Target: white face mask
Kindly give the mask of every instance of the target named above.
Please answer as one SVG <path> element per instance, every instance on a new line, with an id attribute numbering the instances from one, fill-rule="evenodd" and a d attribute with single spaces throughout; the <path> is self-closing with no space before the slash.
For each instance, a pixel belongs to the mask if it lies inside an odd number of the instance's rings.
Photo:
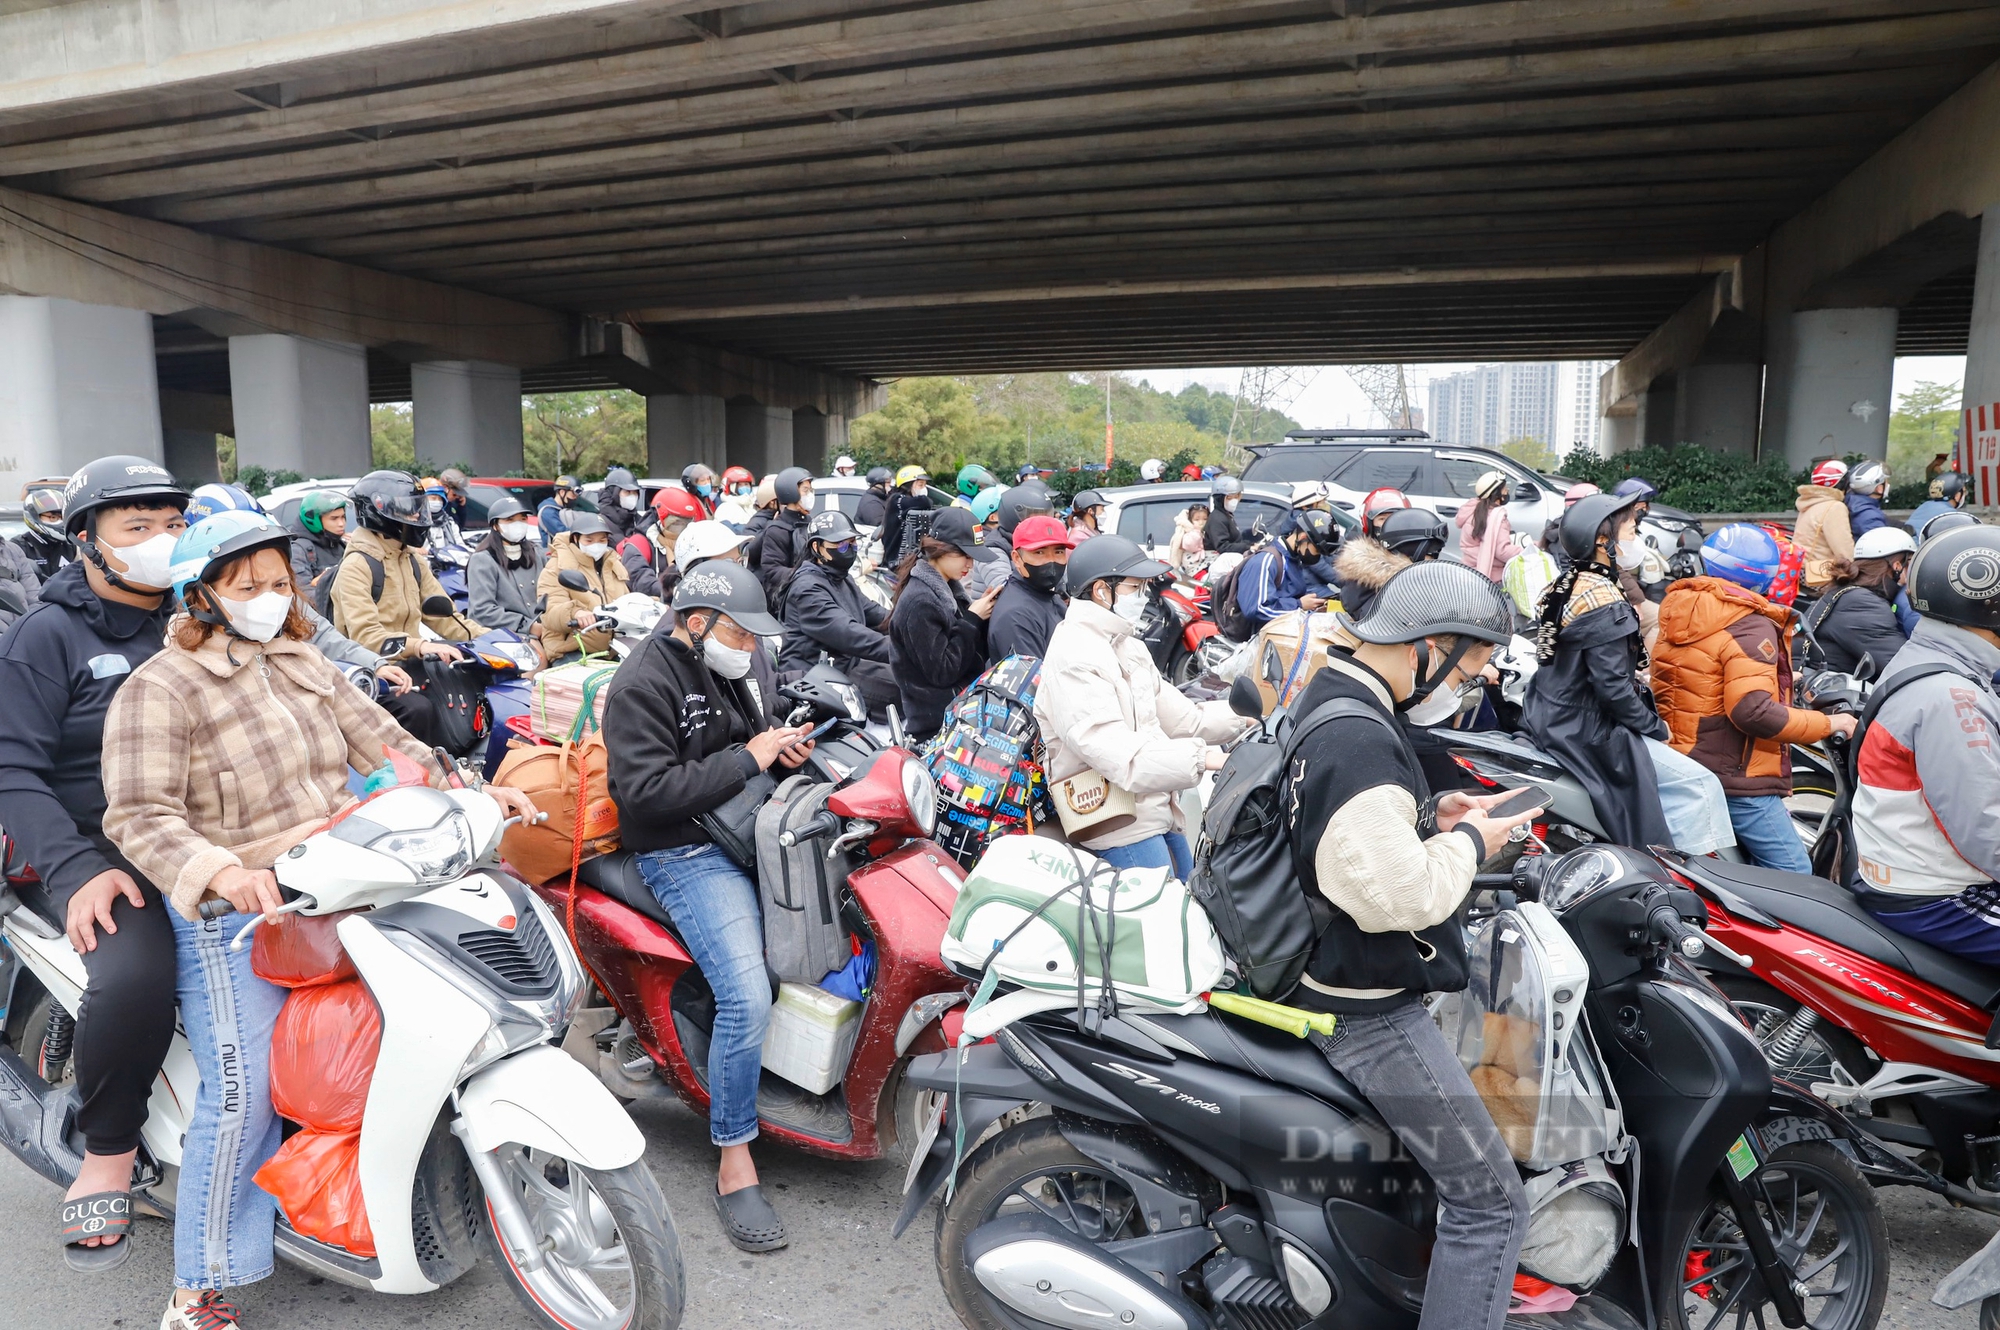
<path id="1" fill-rule="evenodd" d="M 503 541 L 517 544 L 526 540 L 530 535 L 533 529 L 529 523 L 523 522 L 503 522 L 498 526 Z"/>
<path id="2" fill-rule="evenodd" d="M 171 533 L 161 533 L 132 546 L 116 547 L 100 541 L 100 547 L 109 551 L 111 558 L 125 567 L 118 573 L 120 580 L 137 587 L 164 591 L 172 586 L 171 568 L 173 552 L 179 537 Z"/>
<path id="3" fill-rule="evenodd" d="M 752 661 L 752 651 L 728 647 L 711 634 L 704 639 L 703 654 L 706 665 L 714 673 L 724 678 L 733 680 L 742 678 L 749 673 Z"/>
<path id="4" fill-rule="evenodd" d="M 1236 511 L 1240 503 L 1240 499 L 1235 497 L 1228 497 L 1223 500 L 1223 506 L 1225 510 L 1232 513 Z"/>
<path id="5" fill-rule="evenodd" d="M 1143 589 L 1117 591 L 1112 608 L 1113 612 L 1136 627 L 1144 618 L 1147 606 L 1147 595 Z"/>
<path id="6" fill-rule="evenodd" d="M 927 493 L 927 486 L 919 483 L 912 486 L 912 493 L 913 497 L 924 497 Z"/>
<path id="7" fill-rule="evenodd" d="M 578 547 L 585 557 L 595 560 L 600 560 L 608 550 L 608 544 L 603 542 L 581 543 Z"/>
<path id="8" fill-rule="evenodd" d="M 1645 549 L 1643 541 L 1636 536 L 1629 539 L 1622 539 L 1617 542 L 1616 551 L 1616 560 L 1619 567 L 1628 571 L 1637 569 L 1644 563 Z"/>
<path id="9" fill-rule="evenodd" d="M 629 511 L 638 509 L 639 497 L 636 492 L 627 491 L 620 494 L 619 503 L 620 507 Z"/>
<path id="10" fill-rule="evenodd" d="M 1405 716 L 1411 724 L 1421 727 L 1434 726 L 1448 721 L 1461 710 L 1463 701 L 1458 690 L 1441 684 L 1436 688 L 1421 702 L 1407 711 Z"/>
<path id="11" fill-rule="evenodd" d="M 444 510 L 444 500 L 436 497 L 431 497 L 428 502 L 428 509 L 432 516 L 435 517 L 442 514 Z"/>
<path id="12" fill-rule="evenodd" d="M 276 591 L 258 595 L 247 601 L 237 601 L 218 595 L 223 612 L 233 629 L 244 638 L 258 642 L 269 642 L 280 632 L 293 605 L 293 596 Z"/>

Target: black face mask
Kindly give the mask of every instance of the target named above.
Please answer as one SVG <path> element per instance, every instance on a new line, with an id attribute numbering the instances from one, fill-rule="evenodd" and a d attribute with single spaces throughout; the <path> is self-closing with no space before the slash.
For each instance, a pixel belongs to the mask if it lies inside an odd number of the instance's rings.
<path id="1" fill-rule="evenodd" d="M 1066 571 L 1066 565 L 1058 562 L 1047 562 L 1042 564 L 1028 565 L 1024 578 L 1032 588 L 1044 593 L 1053 593 L 1061 587 Z"/>
<path id="2" fill-rule="evenodd" d="M 822 559 L 823 564 L 837 573 L 844 575 L 850 570 L 857 558 L 857 552 L 852 547 L 844 551 L 835 548 L 826 550 Z"/>

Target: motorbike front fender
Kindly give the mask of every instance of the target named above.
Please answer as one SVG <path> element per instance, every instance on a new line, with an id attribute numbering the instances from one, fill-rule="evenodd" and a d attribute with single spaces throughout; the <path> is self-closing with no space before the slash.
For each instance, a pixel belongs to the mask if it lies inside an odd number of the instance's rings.
<path id="1" fill-rule="evenodd" d="M 958 1150 L 958 1124 L 962 1122 L 966 1156 L 986 1130 L 1006 1113 L 1038 1100 L 1040 1086 L 993 1044 L 979 1044 L 966 1049 L 913 1057 L 905 1073 L 906 1084 L 942 1092 L 949 1096 L 947 1116 L 926 1157 L 918 1167 L 891 1233 L 898 1239 L 964 1161 Z"/>
<path id="2" fill-rule="evenodd" d="M 511 1142 L 577 1162 L 587 1168 L 602 1171 L 618 1169 L 639 1161 L 644 1155 L 645 1139 L 620 1103 L 598 1079 L 573 1058 L 551 1045 L 540 1045 L 481 1070 L 466 1085 L 459 1096 L 459 1114 L 467 1147 L 485 1153 Z"/>
<path id="3" fill-rule="evenodd" d="M 1931 1301 L 1940 1307 L 1955 1309 L 2000 1295 L 2000 1233 L 1996 1233 L 1985 1246 L 1944 1278 L 1932 1295 Z"/>

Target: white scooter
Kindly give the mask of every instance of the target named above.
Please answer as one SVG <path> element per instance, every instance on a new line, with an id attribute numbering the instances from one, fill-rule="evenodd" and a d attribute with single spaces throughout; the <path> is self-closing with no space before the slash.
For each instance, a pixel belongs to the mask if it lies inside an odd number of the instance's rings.
<path id="1" fill-rule="evenodd" d="M 274 870 L 289 899 L 282 912 L 324 916 L 354 910 L 337 924 L 337 935 L 380 1009 L 383 1034 L 361 1128 L 360 1185 L 378 1252 L 368 1258 L 294 1232 L 281 1215 L 276 1237 L 278 1255 L 326 1279 L 383 1293 L 427 1293 L 469 1272 L 483 1242 L 537 1324 L 564 1330 L 674 1330 L 682 1316 L 685 1280 L 676 1231 L 634 1122 L 594 1075 L 557 1046 L 587 988 L 583 970 L 552 911 L 492 859 L 504 826 L 498 807 L 482 792 L 409 787 L 386 790 L 287 853 Z M 51 1181 L 66 1187 L 80 1166 L 75 1090 L 62 1068 L 87 973 L 63 933 L 8 890 L 0 893 L 0 937 L 7 947 L 8 1046 L 0 1046 L 0 1124 L 8 1150 Z M 200 1078 L 183 1032 L 178 1029 L 150 1100 L 135 1191 L 137 1208 L 172 1217 L 183 1140 Z M 249 946 L 259 915 L 240 928 L 232 945 Z"/>

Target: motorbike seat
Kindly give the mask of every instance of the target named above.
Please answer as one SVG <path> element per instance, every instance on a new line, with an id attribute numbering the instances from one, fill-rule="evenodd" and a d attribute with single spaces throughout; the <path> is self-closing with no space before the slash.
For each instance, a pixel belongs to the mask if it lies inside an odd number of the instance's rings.
<path id="1" fill-rule="evenodd" d="M 1190 1015 L 1148 1015 L 1145 1019 L 1197 1048 L 1206 1060 L 1304 1091 L 1327 1102 L 1354 1117 L 1384 1127 L 1385 1123 L 1370 1102 L 1340 1073 L 1335 1070 L 1311 1042 L 1257 1022 L 1228 1017 L 1211 1010 Z"/>
<path id="2" fill-rule="evenodd" d="M 1688 855 L 1680 870 L 1714 890 L 1727 910 L 1733 897 L 1783 923 L 1803 929 L 1847 949 L 1917 977 L 1981 1009 L 1988 1010 L 2000 1003 L 2000 971 L 1951 954 L 1892 930 L 1864 908 L 1853 892 L 1823 878 Z"/>
<path id="3" fill-rule="evenodd" d="M 667 911 L 654 896 L 637 869 L 638 852 L 621 849 L 583 862 L 578 868 L 578 880 L 583 884 L 623 904 L 657 923 L 685 946 L 684 941 Z"/>

